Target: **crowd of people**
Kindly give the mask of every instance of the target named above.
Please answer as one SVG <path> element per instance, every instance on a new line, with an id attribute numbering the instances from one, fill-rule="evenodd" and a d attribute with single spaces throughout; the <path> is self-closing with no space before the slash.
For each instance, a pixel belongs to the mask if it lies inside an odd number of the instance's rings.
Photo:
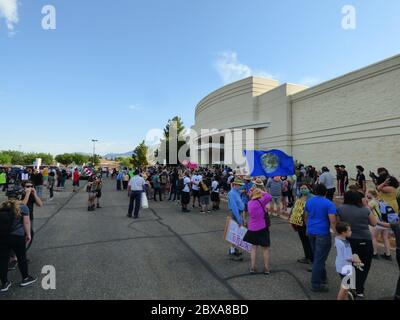
<path id="1" fill-rule="evenodd" d="M 368 185 L 363 166 L 357 166 L 357 177 L 352 184 L 344 165 L 335 166 L 336 178 L 326 166 L 319 171 L 313 167 L 298 165 L 295 175 L 278 177 L 251 177 L 225 166 L 191 169 L 179 167 L 154 166 L 135 169 L 124 168 L 112 171 L 111 178 L 116 180 L 116 191 L 127 191 L 130 199 L 127 217 L 137 219 L 143 204 L 143 193 L 151 202 L 166 201 L 177 202 L 184 214 L 198 209 L 203 214 L 210 214 L 221 209 L 221 198 L 225 198 L 232 218 L 239 226 L 248 228 L 243 240 L 251 244 L 250 274 L 257 274 L 256 265 L 257 249 L 262 248 L 265 275 L 270 275 L 271 216 L 287 215 L 287 219 L 299 237 L 305 255 L 297 262 L 309 265 L 311 290 L 322 293 L 328 291 L 327 282 L 326 262 L 332 248 L 332 233 L 335 233 L 336 261 L 336 270 L 343 281 L 338 294 L 339 300 L 365 298 L 365 284 L 374 259 L 392 260 L 390 238 L 393 234 L 397 242 L 396 257 L 400 269 L 400 229 L 399 222 L 400 190 L 398 180 L 384 168 L 379 168 L 376 174 L 369 172 L 372 183 Z M 51 171 L 46 176 L 41 172 L 21 172 L 18 180 L 24 181 L 19 191 L 8 188 L 13 179 L 0 172 L 0 184 L 7 193 L 8 200 L 0 206 L 0 274 L 2 283 L 1 292 L 7 292 L 11 284 L 7 278 L 7 272 L 18 265 L 23 279 L 21 285 L 25 286 L 37 281 L 27 273 L 26 245 L 33 237 L 33 207 L 42 205 L 43 184 L 52 190 L 59 180 L 62 186 L 63 176 Z M 93 173 L 89 179 L 86 190 L 88 194 L 88 211 L 99 209 L 103 186 L 102 175 Z M 229 250 L 229 257 L 234 261 L 243 261 L 243 252 L 232 244 Z M 75 192 L 79 186 L 79 173 L 77 169 L 71 177 Z M 400 277 L 394 298 L 400 299 Z M 355 279 L 355 288 L 344 283 L 349 279 Z M 379 256 L 379 240 L 384 244 L 384 252 Z"/>
<path id="2" fill-rule="evenodd" d="M 137 218 L 140 206 L 140 191 L 153 201 L 176 201 L 182 206 L 182 212 L 188 213 L 197 207 L 203 215 L 220 209 L 220 197 L 226 197 L 231 215 L 238 225 L 247 227 L 247 232 L 243 240 L 252 244 L 250 274 L 256 273 L 256 263 L 257 247 L 261 247 L 263 253 L 265 274 L 270 275 L 270 215 L 277 216 L 287 214 L 290 223 L 298 234 L 304 251 L 304 257 L 297 262 L 310 265 L 311 279 L 311 290 L 315 292 L 327 292 L 327 274 L 325 265 L 332 247 L 332 238 L 331 233 L 335 233 L 335 246 L 337 251 L 336 268 L 341 279 L 355 275 L 355 290 L 343 283 L 337 299 L 361 299 L 365 297 L 365 286 L 373 259 L 392 260 L 391 251 L 390 236 L 394 235 L 397 240 L 397 258 L 400 269 L 399 224 L 400 190 L 398 181 L 384 168 L 379 168 L 377 174 L 370 172 L 373 186 L 368 186 L 363 167 L 357 166 L 357 175 L 353 185 L 344 165 L 335 166 L 336 178 L 326 166 L 317 171 L 314 167 L 299 165 L 294 176 L 274 177 L 267 178 L 263 177 L 254 178 L 242 175 L 227 167 L 203 168 L 188 170 L 183 168 L 151 167 L 138 172 L 126 169 L 117 174 L 117 190 L 121 189 L 120 181 L 128 175 L 126 191 L 135 185 L 136 194 L 131 200 L 128 217 L 132 217 L 133 201 L 136 201 L 135 219 Z M 240 249 L 232 245 L 229 250 L 230 258 L 235 261 L 243 261 L 243 254 Z M 378 240 L 382 239 L 385 251 L 379 256 Z M 400 299 L 400 282 L 395 293 L 396 299 Z M 140 180 L 132 182 L 135 176 L 140 176 Z"/>

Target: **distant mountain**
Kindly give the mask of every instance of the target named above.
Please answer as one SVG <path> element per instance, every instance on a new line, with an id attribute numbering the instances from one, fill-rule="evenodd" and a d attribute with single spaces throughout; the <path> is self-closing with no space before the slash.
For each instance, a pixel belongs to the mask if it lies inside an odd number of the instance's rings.
<path id="1" fill-rule="evenodd" d="M 108 160 L 110 160 L 120 157 L 132 157 L 133 151 L 128 151 L 130 152 L 122 153 L 111 153 L 104 155 L 104 158 Z"/>

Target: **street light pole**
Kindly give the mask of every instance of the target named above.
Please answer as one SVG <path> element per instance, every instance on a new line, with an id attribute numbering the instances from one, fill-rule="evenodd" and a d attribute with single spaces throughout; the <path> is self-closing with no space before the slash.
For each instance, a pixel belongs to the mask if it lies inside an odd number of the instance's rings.
<path id="1" fill-rule="evenodd" d="M 95 167 L 95 145 L 97 141 L 98 143 L 98 140 L 92 139 L 93 145 L 93 167 Z"/>

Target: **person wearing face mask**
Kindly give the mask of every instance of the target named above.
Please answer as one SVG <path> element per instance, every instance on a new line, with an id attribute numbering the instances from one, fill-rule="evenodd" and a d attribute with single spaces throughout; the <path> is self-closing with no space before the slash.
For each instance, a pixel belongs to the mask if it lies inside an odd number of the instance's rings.
<path id="1" fill-rule="evenodd" d="M 311 189 L 308 185 L 304 184 L 300 186 L 300 198 L 298 198 L 293 207 L 289 218 L 289 222 L 292 226 L 294 230 L 298 233 L 303 249 L 305 257 L 296 261 L 300 263 L 305 264 L 312 264 L 313 260 L 313 256 L 311 246 L 308 237 L 306 233 L 305 214 L 305 205 L 308 199 L 312 197 Z"/>

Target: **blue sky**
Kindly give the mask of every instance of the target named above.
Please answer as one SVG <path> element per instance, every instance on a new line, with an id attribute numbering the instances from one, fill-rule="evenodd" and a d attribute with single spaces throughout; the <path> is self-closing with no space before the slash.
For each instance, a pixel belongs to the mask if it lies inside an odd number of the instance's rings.
<path id="1" fill-rule="evenodd" d="M 348 0 L 273 0 L 119 0 L 115 1 L 93 0 L 0 0 L 0 88 L 1 134 L 0 149 L 18 149 L 20 145 L 23 151 L 48 151 L 54 154 L 73 151 L 91 152 L 91 138 L 97 138 L 99 153 L 130 151 L 153 128 L 163 128 L 169 118 L 179 114 L 188 128 L 194 123 L 194 107 L 205 95 L 227 83 L 253 74 L 273 77 L 280 81 L 312 85 L 335 77 L 400 53 L 400 0 Z M 343 5 L 352 5 L 356 8 L 357 25 L 355 30 L 344 30 L 341 25 Z M 41 26 L 43 15 L 41 11 L 44 5 L 53 5 L 56 10 L 56 30 L 43 30 Z"/>

